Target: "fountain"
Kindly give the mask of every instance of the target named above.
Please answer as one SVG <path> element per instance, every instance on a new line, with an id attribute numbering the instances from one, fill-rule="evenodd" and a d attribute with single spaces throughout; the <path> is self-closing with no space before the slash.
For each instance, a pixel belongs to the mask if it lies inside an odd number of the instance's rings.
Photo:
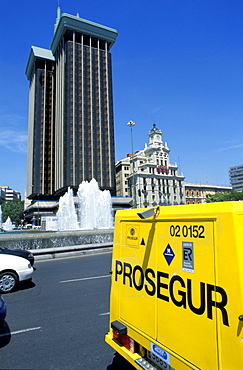
<path id="1" fill-rule="evenodd" d="M 79 186 L 78 192 L 79 206 L 79 211 L 80 229 L 93 229 L 110 228 L 113 226 L 112 219 L 112 212 L 111 199 L 110 192 L 106 190 L 102 191 L 99 189 L 97 181 L 93 179 L 89 182 L 84 180 Z"/>
<path id="2" fill-rule="evenodd" d="M 58 230 L 77 230 L 78 228 L 77 214 L 76 213 L 74 204 L 73 199 L 73 192 L 71 188 L 69 187 L 67 192 L 59 199 L 59 209 L 57 213 L 57 226 Z"/>
<path id="3" fill-rule="evenodd" d="M 110 248 L 113 242 L 113 222 L 110 191 L 101 191 L 98 187 L 96 180 L 91 180 L 91 183 L 83 182 L 79 187 L 78 196 L 73 196 L 73 191 L 69 188 L 67 192 L 59 201 L 59 209 L 56 216 L 57 220 L 55 226 L 53 221 L 53 229 L 48 229 L 48 232 L 43 231 L 24 233 L 14 233 L 16 234 L 5 233 L 1 234 L 1 245 L 16 249 L 34 250 L 36 255 L 40 254 L 50 254 L 54 256 L 60 255 L 62 251 L 78 251 L 82 254 L 87 252 L 90 249 L 99 251 L 104 248 Z M 10 224 L 10 219 L 5 223 Z"/>
<path id="4" fill-rule="evenodd" d="M 2 224 L 2 226 L 5 231 L 9 231 L 13 230 L 13 227 L 10 217 L 8 217 L 5 223 Z"/>
<path id="5" fill-rule="evenodd" d="M 76 214 L 72 189 L 68 188 L 67 192 L 59 201 L 59 209 L 57 213 L 57 220 L 58 230 L 97 229 L 110 229 L 113 225 L 111 199 L 110 192 L 106 190 L 102 191 L 99 188 L 96 180 L 92 179 L 90 182 L 84 181 L 79 185 L 77 201 L 77 212 Z"/>

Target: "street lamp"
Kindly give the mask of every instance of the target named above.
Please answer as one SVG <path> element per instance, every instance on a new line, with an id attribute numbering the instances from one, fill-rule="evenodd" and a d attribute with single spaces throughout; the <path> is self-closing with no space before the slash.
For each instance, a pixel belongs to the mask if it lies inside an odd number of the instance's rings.
<path id="1" fill-rule="evenodd" d="M 133 208 L 135 208 L 137 207 L 136 200 L 136 191 L 135 186 L 134 169 L 135 164 L 134 162 L 134 158 L 132 158 L 132 190 L 133 204 Z M 133 144 L 132 127 L 135 126 L 135 122 L 131 121 L 130 120 L 127 124 L 131 129 L 131 140 L 132 152 L 132 156 L 134 156 Z"/>

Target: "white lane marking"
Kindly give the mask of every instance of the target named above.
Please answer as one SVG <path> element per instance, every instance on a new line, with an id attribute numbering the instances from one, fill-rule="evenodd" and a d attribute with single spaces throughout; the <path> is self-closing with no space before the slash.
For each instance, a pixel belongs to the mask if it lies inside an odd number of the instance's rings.
<path id="1" fill-rule="evenodd" d="M 110 275 L 105 275 L 101 276 L 89 277 L 85 278 L 73 279 L 69 280 L 59 281 L 59 283 L 66 283 L 80 281 L 90 280 L 97 279 L 106 278 L 112 276 Z"/>
<path id="2" fill-rule="evenodd" d="M 24 333 L 36 330 L 40 330 L 42 328 L 40 327 L 36 327 L 34 328 L 30 328 L 16 331 L 2 334 L 0 334 L 0 337 L 8 336 L 9 335 L 13 335 L 17 334 Z"/>
<path id="3" fill-rule="evenodd" d="M 100 316 L 105 316 L 110 314 L 110 312 L 105 312 L 107 313 L 102 313 L 98 315 Z"/>

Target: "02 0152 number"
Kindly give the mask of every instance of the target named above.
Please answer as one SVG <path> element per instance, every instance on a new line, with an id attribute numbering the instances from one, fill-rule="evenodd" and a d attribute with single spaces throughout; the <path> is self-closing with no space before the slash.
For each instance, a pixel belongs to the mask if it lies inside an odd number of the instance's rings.
<path id="1" fill-rule="evenodd" d="M 182 237 L 180 236 L 187 238 L 185 237 L 196 238 L 205 238 L 205 234 L 204 236 L 205 231 L 205 227 L 202 225 L 171 225 L 170 228 L 170 235 L 173 237 Z"/>

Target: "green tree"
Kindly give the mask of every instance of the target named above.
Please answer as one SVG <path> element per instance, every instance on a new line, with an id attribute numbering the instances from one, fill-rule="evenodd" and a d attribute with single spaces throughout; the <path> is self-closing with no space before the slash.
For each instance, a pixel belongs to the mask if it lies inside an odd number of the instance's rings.
<path id="1" fill-rule="evenodd" d="M 18 225 L 24 218 L 24 212 L 23 214 L 24 208 L 24 201 L 22 201 L 18 199 L 14 199 L 6 202 L 1 205 L 2 211 L 2 221 L 4 222 L 6 221 L 9 216 L 12 222 L 16 222 Z"/>
<path id="2" fill-rule="evenodd" d="M 243 191 L 239 192 L 238 192 L 234 190 L 229 191 L 231 192 L 226 193 L 222 192 L 218 192 L 214 194 L 209 196 L 206 200 L 207 203 L 214 202 L 232 201 L 236 201 L 243 200 Z"/>

